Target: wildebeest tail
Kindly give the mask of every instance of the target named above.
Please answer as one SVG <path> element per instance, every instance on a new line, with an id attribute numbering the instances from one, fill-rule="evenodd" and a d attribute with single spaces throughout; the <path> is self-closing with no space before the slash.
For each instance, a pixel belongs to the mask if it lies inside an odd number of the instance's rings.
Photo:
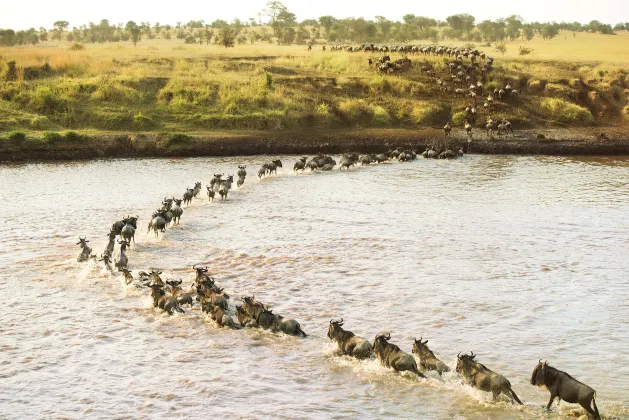
<path id="1" fill-rule="evenodd" d="M 521 405 L 523 405 L 522 401 L 520 400 L 514 391 L 510 388 L 510 391 L 511 395 L 515 401 Z"/>
<path id="2" fill-rule="evenodd" d="M 594 392 L 592 399 L 592 403 L 594 412 L 596 413 L 597 419 L 600 419 L 600 415 L 595 401 L 596 396 L 596 392 Z"/>

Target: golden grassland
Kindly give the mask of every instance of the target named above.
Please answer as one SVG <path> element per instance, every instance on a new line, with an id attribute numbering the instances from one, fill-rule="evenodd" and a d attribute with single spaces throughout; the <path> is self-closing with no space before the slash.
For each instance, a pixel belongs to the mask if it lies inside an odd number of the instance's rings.
<path id="1" fill-rule="evenodd" d="M 84 50 L 71 50 L 68 43 L 40 45 L 36 47 L 0 49 L 0 132 L 23 131 L 31 133 L 68 130 L 122 132 L 198 132 L 218 130 L 281 130 L 371 127 L 398 128 L 441 126 L 448 120 L 461 127 L 469 99 L 440 91 L 434 80 L 422 74 L 417 67 L 398 75 L 380 75 L 366 64 L 371 53 L 323 52 L 320 45 L 308 52 L 306 46 L 280 46 L 262 43 L 226 49 L 216 45 L 190 45 L 178 40 L 144 40 L 135 48 L 130 43 L 108 44 L 86 44 Z M 497 59 L 486 88 L 493 89 L 509 82 L 522 93 L 518 98 L 497 102 L 490 113 L 493 118 L 508 118 L 517 127 L 563 127 L 601 125 L 622 125 L 629 122 L 629 34 L 622 32 L 615 36 L 581 33 L 563 33 L 549 42 L 536 38 L 530 42 L 508 42 L 504 56 L 491 47 L 476 45 Z M 433 62 L 439 75 L 449 77 L 442 57 L 410 56 L 415 63 Z M 18 81 L 4 82 L 10 60 L 15 60 L 19 68 Z M 517 55 L 520 44 L 533 49 L 533 53 L 525 56 Z M 489 115 L 483 112 L 477 126 L 482 126 Z M 46 63 L 51 67 L 49 73 L 39 70 Z M 394 60 L 402 55 L 390 54 Z"/>

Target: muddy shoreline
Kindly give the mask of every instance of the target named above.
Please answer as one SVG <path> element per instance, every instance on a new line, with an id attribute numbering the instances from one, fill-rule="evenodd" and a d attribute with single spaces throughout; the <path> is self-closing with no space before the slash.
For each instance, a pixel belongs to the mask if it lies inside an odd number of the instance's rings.
<path id="1" fill-rule="evenodd" d="M 363 153 L 384 151 L 397 147 L 414 149 L 420 152 L 430 145 L 442 146 L 445 139 L 442 131 L 434 128 L 427 128 L 419 130 L 399 129 L 364 129 L 250 132 L 245 131 L 192 133 L 176 137 L 171 134 L 157 133 L 85 133 L 79 141 L 59 141 L 50 143 L 36 137 L 18 143 L 10 140 L 0 140 L 0 162 L 50 161 L 59 160 L 80 160 L 101 158 L 222 156 L 329 153 L 336 154 L 351 151 Z M 595 155 L 606 156 L 629 155 L 629 130 L 621 127 L 561 129 L 543 129 L 519 131 L 513 136 L 491 139 L 483 133 L 478 132 L 472 143 L 472 153 L 486 154 L 539 155 Z M 463 133 L 456 132 L 449 140 L 449 148 L 458 149 L 468 141 Z"/>

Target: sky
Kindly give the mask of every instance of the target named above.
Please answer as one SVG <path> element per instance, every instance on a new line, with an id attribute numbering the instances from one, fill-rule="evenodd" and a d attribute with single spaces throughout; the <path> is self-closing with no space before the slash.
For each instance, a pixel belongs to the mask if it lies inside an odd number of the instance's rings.
<path id="1" fill-rule="evenodd" d="M 515 2 L 511 0 L 472 0 L 424 1 L 396 0 L 379 1 L 315 0 L 284 0 L 283 2 L 300 20 L 327 15 L 338 17 L 363 17 L 370 20 L 379 15 L 392 20 L 400 20 L 404 14 L 413 14 L 442 20 L 451 14 L 468 13 L 476 17 L 477 21 L 520 14 L 526 21 L 577 21 L 585 23 L 595 20 L 614 25 L 619 22 L 629 22 L 629 0 L 527 0 Z M 237 0 L 227 1 L 205 0 L 169 1 L 155 0 L 107 0 L 103 1 L 81 0 L 1 0 L 4 4 L 0 10 L 0 28 L 25 29 L 43 26 L 50 29 L 54 21 L 63 20 L 70 22 L 71 27 L 107 19 L 112 23 L 125 23 L 130 20 L 157 22 L 163 24 L 204 19 L 207 23 L 217 19 L 231 20 L 237 18 L 247 21 L 251 17 L 256 17 L 259 11 L 265 7 L 267 0 Z"/>

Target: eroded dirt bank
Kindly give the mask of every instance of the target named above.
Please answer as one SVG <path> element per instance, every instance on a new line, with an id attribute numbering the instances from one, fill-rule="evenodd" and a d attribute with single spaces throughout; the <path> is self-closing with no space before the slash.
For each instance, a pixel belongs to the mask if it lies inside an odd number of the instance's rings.
<path id="1" fill-rule="evenodd" d="M 272 154 L 306 154 L 323 153 L 336 154 L 351 151 L 362 152 L 378 152 L 397 147 L 414 149 L 420 152 L 430 145 L 443 147 L 445 139 L 442 131 L 437 129 L 408 130 L 404 129 L 354 129 L 349 130 L 267 131 L 200 132 L 183 135 L 148 133 L 112 133 L 84 134 L 79 141 L 62 140 L 50 143 L 38 138 L 31 138 L 21 142 L 6 140 L 0 142 L 0 161 L 7 162 L 60 160 L 75 160 L 112 157 L 161 157 L 226 156 Z M 491 139 L 484 133 L 477 132 L 472 144 L 472 152 L 482 154 L 596 155 L 629 155 L 629 130 L 621 128 L 586 128 L 582 129 L 548 129 L 519 131 L 513 136 Z M 459 149 L 466 141 L 465 134 L 456 132 L 449 140 L 448 148 Z"/>

